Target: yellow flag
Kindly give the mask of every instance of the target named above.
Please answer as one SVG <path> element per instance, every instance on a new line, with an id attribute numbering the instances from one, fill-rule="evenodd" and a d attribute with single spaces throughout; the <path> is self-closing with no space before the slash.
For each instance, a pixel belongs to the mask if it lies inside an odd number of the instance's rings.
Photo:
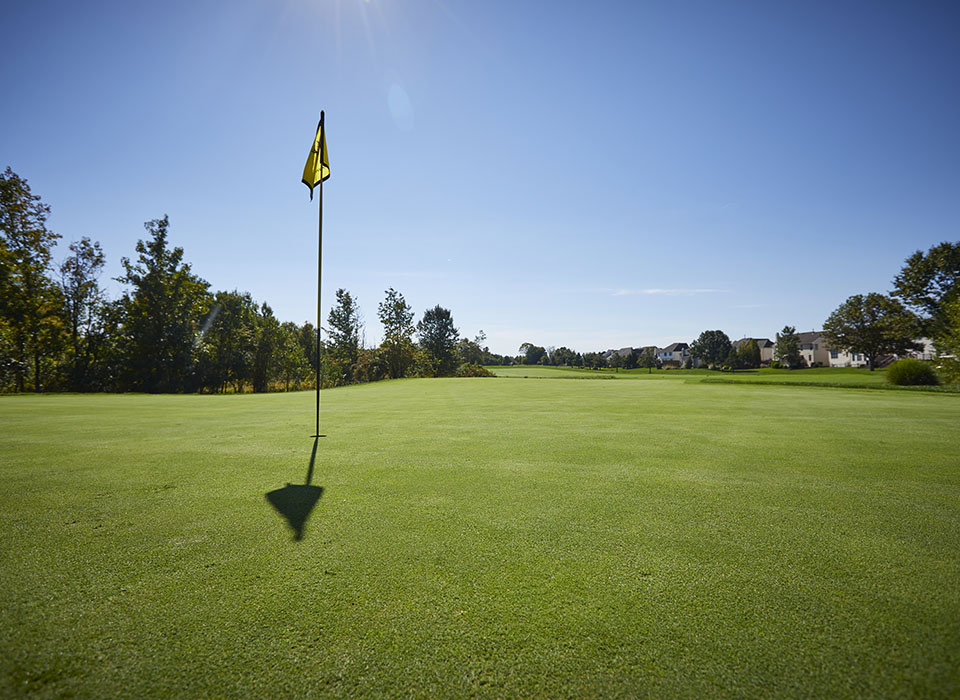
<path id="1" fill-rule="evenodd" d="M 315 139 L 304 168 L 302 182 L 310 188 L 310 198 L 312 202 L 313 189 L 316 185 L 330 177 L 330 169 L 322 116 L 321 117 Z"/>

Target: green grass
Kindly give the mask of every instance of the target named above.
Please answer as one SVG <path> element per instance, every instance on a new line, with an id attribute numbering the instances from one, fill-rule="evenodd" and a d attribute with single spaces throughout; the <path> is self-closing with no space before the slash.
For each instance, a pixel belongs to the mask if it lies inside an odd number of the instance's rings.
<path id="1" fill-rule="evenodd" d="M 896 390 L 909 389 L 918 391 L 918 387 L 895 387 L 886 383 L 884 370 L 871 371 L 859 368 L 812 368 L 796 370 L 775 369 L 741 370 L 733 372 L 724 372 L 701 369 L 683 370 L 674 369 L 650 371 L 646 369 L 618 370 L 608 369 L 594 370 L 566 367 L 529 366 L 488 366 L 489 370 L 499 377 L 518 378 L 590 379 L 625 380 L 677 379 L 695 382 L 757 383 L 814 386 L 837 386 L 855 388 L 888 388 Z M 960 391 L 960 388 L 947 386 L 935 388 L 925 387 L 919 390 L 946 392 Z"/>
<path id="2" fill-rule="evenodd" d="M 960 687 L 960 402 L 955 396 L 658 381 L 541 381 L 468 379 L 385 382 L 324 392 L 324 424 L 312 482 L 325 490 L 297 542 L 264 493 L 305 478 L 311 452 L 312 394 L 223 396 L 57 396 L 0 398 L 0 697 L 212 697 L 391 696 L 444 697 L 955 697 Z"/>

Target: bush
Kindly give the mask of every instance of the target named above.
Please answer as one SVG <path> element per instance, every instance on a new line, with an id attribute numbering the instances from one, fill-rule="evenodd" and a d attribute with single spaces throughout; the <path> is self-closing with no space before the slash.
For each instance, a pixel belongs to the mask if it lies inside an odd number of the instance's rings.
<path id="1" fill-rule="evenodd" d="M 781 369 L 783 368 L 781 363 L 777 360 L 773 360 L 770 364 L 770 368 L 773 369 Z"/>
<path id="2" fill-rule="evenodd" d="M 455 376 L 460 377 L 491 377 L 495 376 L 494 374 L 479 364 L 473 364 L 463 363 L 458 369 Z"/>
<path id="3" fill-rule="evenodd" d="M 939 385 L 939 379 L 935 369 L 930 363 L 911 358 L 907 358 L 896 361 L 886 369 L 886 378 L 889 383 L 896 385 Z"/>

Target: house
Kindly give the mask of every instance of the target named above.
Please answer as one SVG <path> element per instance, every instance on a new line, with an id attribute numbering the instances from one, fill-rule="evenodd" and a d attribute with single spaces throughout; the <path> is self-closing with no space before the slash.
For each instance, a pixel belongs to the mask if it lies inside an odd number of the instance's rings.
<path id="1" fill-rule="evenodd" d="M 930 339 L 926 338 L 917 338 L 914 342 L 922 348 L 916 351 L 909 351 L 901 355 L 888 355 L 877 357 L 874 365 L 879 368 L 885 367 L 898 359 L 909 357 L 917 359 L 930 361 L 935 359 L 936 354 L 935 349 Z M 829 367 L 868 367 L 868 357 L 862 353 L 849 352 L 829 349 Z"/>
<path id="2" fill-rule="evenodd" d="M 733 347 L 739 351 L 740 347 L 751 340 L 756 342 L 760 351 L 760 362 L 761 366 L 769 366 L 774 358 L 774 352 L 775 344 L 767 338 L 752 338 L 746 337 L 733 342 Z"/>
<path id="3" fill-rule="evenodd" d="M 822 337 L 821 332 L 816 331 L 798 333 L 800 354 L 804 365 L 808 367 L 821 366 L 829 366 L 830 362 L 830 356 L 828 347 Z"/>
<path id="4" fill-rule="evenodd" d="M 603 357 L 607 363 L 612 365 L 614 361 L 614 357 L 626 358 L 627 357 L 635 352 L 634 348 L 630 347 L 625 347 L 617 350 L 615 349 L 610 349 L 603 353 Z"/>
<path id="5" fill-rule="evenodd" d="M 829 367 L 864 367 L 868 365 L 867 357 L 863 354 L 829 349 Z"/>
<path id="6" fill-rule="evenodd" d="M 690 357 L 689 344 L 682 342 L 676 342 L 656 351 L 656 356 L 660 361 L 661 365 L 668 366 L 682 367 L 686 361 Z"/>
<path id="7" fill-rule="evenodd" d="M 774 358 L 775 343 L 767 338 L 755 338 L 760 350 L 761 366 L 769 366 L 772 362 Z"/>

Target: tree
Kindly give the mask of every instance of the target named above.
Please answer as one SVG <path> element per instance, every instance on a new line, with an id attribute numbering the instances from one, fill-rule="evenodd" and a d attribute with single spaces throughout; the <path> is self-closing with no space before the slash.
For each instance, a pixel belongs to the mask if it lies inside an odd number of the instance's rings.
<path id="1" fill-rule="evenodd" d="M 719 330 L 703 331 L 698 338 L 690 345 L 690 355 L 711 366 L 721 366 L 726 360 L 731 350 L 731 341 L 725 333 Z"/>
<path id="2" fill-rule="evenodd" d="M 314 378 L 317 374 L 318 360 L 317 354 L 318 350 L 317 330 L 310 322 L 306 322 L 300 328 L 298 332 L 298 341 L 309 364 Z"/>
<path id="3" fill-rule="evenodd" d="M 277 366 L 279 379 L 284 382 L 284 391 L 289 391 L 292 386 L 297 389 L 310 373 L 310 364 L 305 354 L 300 339 L 301 329 L 291 322 L 284 322 L 280 328 L 280 338 L 277 349 Z M 315 353 L 316 348 L 314 343 L 313 348 Z"/>
<path id="4" fill-rule="evenodd" d="M 759 346 L 754 338 L 750 338 L 741 341 L 737 350 L 739 365 L 744 368 L 756 368 L 760 367 L 761 361 L 761 355 Z"/>
<path id="5" fill-rule="evenodd" d="M 522 364 L 527 365 L 536 365 L 540 363 L 541 359 L 546 353 L 546 349 L 540 346 L 536 346 L 528 342 L 524 342 L 518 349 L 522 356 Z"/>
<path id="6" fill-rule="evenodd" d="M 629 353 L 623 356 L 622 364 L 623 368 L 629 370 L 637 368 L 638 365 L 637 360 L 637 352 L 631 348 Z"/>
<path id="7" fill-rule="evenodd" d="M 937 334 L 945 320 L 942 312 L 943 304 L 960 296 L 960 242 L 954 243 L 945 242 L 933 247 L 925 254 L 918 250 L 907 259 L 900 273 L 895 277 L 893 296 L 901 300 L 904 304 L 929 316 L 926 331 Z"/>
<path id="8" fill-rule="evenodd" d="M 8 167 L 0 177 L 0 314 L 9 328 L 13 349 L 13 373 L 17 391 L 24 391 L 26 371 L 32 362 L 34 391 L 41 392 L 44 361 L 57 342 L 61 331 L 59 290 L 47 276 L 52 260 L 51 250 L 60 236 L 45 227 L 51 209 L 32 193 L 26 179 L 21 178 Z"/>
<path id="9" fill-rule="evenodd" d="M 731 345 L 729 352 L 724 363 L 724 368 L 733 371 L 744 368 L 742 360 L 737 348 Z"/>
<path id="10" fill-rule="evenodd" d="M 391 288 L 385 291 L 386 299 L 377 306 L 379 319 L 384 328 L 384 340 L 381 347 L 387 367 L 390 378 L 402 378 L 413 363 L 413 347 L 412 338 L 414 330 L 412 309 L 406 302 L 402 294 Z"/>
<path id="11" fill-rule="evenodd" d="M 577 354 L 568 347 L 562 346 L 555 349 L 552 355 L 553 363 L 558 366 L 575 366 L 577 359 Z"/>
<path id="12" fill-rule="evenodd" d="M 103 340 L 102 325 L 104 306 L 104 294 L 99 285 L 99 276 L 105 264 L 105 259 L 99 242 L 92 242 L 87 236 L 69 246 L 70 254 L 59 267 L 60 286 L 67 332 L 69 337 L 69 350 L 64 361 L 68 388 L 72 391 L 87 391 L 95 386 L 95 379 L 90 373 Z"/>
<path id="13" fill-rule="evenodd" d="M 167 238 L 169 221 L 166 215 L 161 219 L 152 220 L 143 224 L 152 237 L 148 241 L 138 240 L 136 247 L 139 259 L 134 263 L 127 258 L 121 260 L 125 273 L 116 280 L 132 287 L 123 297 L 123 374 L 121 378 L 124 388 L 152 393 L 189 391 L 195 388 L 193 353 L 200 336 L 201 323 L 212 305 L 207 283 L 192 273 L 190 264 L 183 263 L 183 248 L 169 248 Z"/>
<path id="14" fill-rule="evenodd" d="M 648 374 L 651 374 L 653 368 L 659 368 L 659 361 L 652 347 L 645 347 L 641 352 L 638 359 L 638 363 L 640 367 L 648 369 Z"/>
<path id="15" fill-rule="evenodd" d="M 776 334 L 776 339 L 774 353 L 776 359 L 781 363 L 792 369 L 800 367 L 802 360 L 800 352 L 800 347 L 799 336 L 796 332 L 796 328 L 792 326 L 785 326 L 780 333 Z"/>
<path id="16" fill-rule="evenodd" d="M 824 324 L 823 337 L 832 349 L 861 353 L 867 357 L 869 369 L 873 371 L 877 359 L 884 354 L 902 354 L 909 350 L 919 349 L 914 341 L 919 329 L 918 319 L 897 300 L 879 293 L 870 293 L 866 295 L 855 295 L 850 297 L 830 315 Z"/>
<path id="17" fill-rule="evenodd" d="M 352 383 L 356 364 L 359 354 L 362 320 L 358 304 L 349 292 L 341 288 L 336 291 L 336 305 L 332 308 L 328 317 L 328 341 L 325 348 L 332 374 L 330 380 L 335 385 Z"/>
<path id="18" fill-rule="evenodd" d="M 252 366 L 252 384 L 254 392 L 261 393 L 268 391 L 270 381 L 277 372 L 277 348 L 280 338 L 280 325 L 267 304 L 263 303 L 254 317 L 255 321 L 254 334 L 254 350 Z"/>
<path id="19" fill-rule="evenodd" d="M 600 369 L 606 366 L 606 362 L 601 352 L 592 352 L 588 353 L 584 353 L 582 356 L 583 366 L 593 369 Z"/>
<path id="20" fill-rule="evenodd" d="M 421 320 L 417 325 L 417 331 L 421 347 L 432 357 L 435 364 L 435 376 L 451 375 L 456 368 L 454 350 L 459 336 L 459 331 L 454 325 L 451 312 L 438 305 L 425 311 Z"/>
<path id="21" fill-rule="evenodd" d="M 484 333 L 481 329 L 472 341 L 468 338 L 463 338 L 458 341 L 456 349 L 456 353 L 461 363 L 471 365 L 483 365 L 485 354 L 483 347 L 486 337 Z"/>
<path id="22" fill-rule="evenodd" d="M 960 381 L 960 298 L 953 298 L 941 305 L 945 320 L 944 331 L 937 337 L 937 345 L 938 361 L 947 381 L 954 382 Z"/>

